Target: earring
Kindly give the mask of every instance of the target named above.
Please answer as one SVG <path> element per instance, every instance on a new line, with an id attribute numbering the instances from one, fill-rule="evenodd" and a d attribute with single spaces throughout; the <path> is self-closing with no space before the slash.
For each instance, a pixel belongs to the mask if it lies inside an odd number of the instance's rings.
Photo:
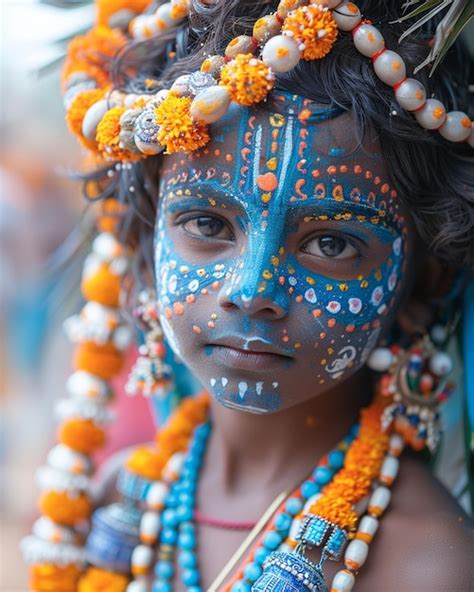
<path id="1" fill-rule="evenodd" d="M 138 348 L 139 355 L 129 375 L 125 390 L 130 395 L 141 394 L 146 397 L 155 396 L 164 398 L 171 387 L 172 381 L 172 370 L 164 361 L 166 350 L 163 332 L 159 323 L 155 293 L 151 288 L 140 292 L 138 298 L 139 303 L 134 312 L 134 316 L 144 334 L 144 343 Z"/>
<path id="2" fill-rule="evenodd" d="M 384 372 L 379 382 L 378 391 L 382 397 L 392 398 L 392 402 L 385 407 L 381 418 L 383 430 L 391 429 L 402 436 L 406 442 L 415 450 L 421 450 L 427 446 L 431 453 L 435 451 L 440 439 L 441 432 L 439 408 L 440 404 L 449 398 L 454 389 L 454 384 L 447 380 L 453 366 L 451 356 L 437 348 L 447 339 L 447 331 L 442 326 L 435 326 L 431 331 L 431 338 L 427 333 L 406 350 L 397 345 L 376 348 L 369 357 L 367 364 L 373 371 Z"/>

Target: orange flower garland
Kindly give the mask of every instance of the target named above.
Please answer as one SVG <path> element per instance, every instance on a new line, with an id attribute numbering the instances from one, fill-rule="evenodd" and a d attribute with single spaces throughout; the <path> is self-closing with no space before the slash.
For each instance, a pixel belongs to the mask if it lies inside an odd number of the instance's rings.
<path id="1" fill-rule="evenodd" d="M 76 350 L 74 357 L 74 365 L 77 370 L 83 370 L 99 377 L 105 380 L 109 380 L 121 370 L 124 361 L 123 354 L 111 343 L 100 344 L 90 341 L 79 344 Z"/>
<path id="2" fill-rule="evenodd" d="M 80 575 L 80 569 L 74 565 L 69 565 L 64 567 L 51 564 L 39 564 L 31 567 L 30 572 L 30 584 L 32 590 L 40 590 L 46 592 L 75 592 Z"/>
<path id="3" fill-rule="evenodd" d="M 94 568 L 89 568 L 86 573 L 80 581 L 76 592 L 125 592 L 129 580 L 126 576 L 102 569 Z"/>
<path id="4" fill-rule="evenodd" d="M 58 432 L 58 441 L 83 454 L 91 454 L 105 444 L 105 434 L 104 430 L 96 425 L 92 420 L 76 418 L 73 418 L 63 423 Z"/>
<path id="5" fill-rule="evenodd" d="M 39 505 L 41 513 L 59 524 L 73 527 L 88 519 L 92 510 L 92 505 L 88 496 L 84 493 L 73 495 L 67 492 L 47 491 L 41 497 L 39 501 Z"/>
<path id="6" fill-rule="evenodd" d="M 89 108 L 97 102 L 105 97 L 106 89 L 89 89 L 78 93 L 74 98 L 66 114 L 66 122 L 70 131 L 75 135 L 83 146 L 93 151 L 97 151 L 97 146 L 95 142 L 84 137 L 82 131 L 82 126 L 84 118 Z"/>
<path id="7" fill-rule="evenodd" d="M 146 10 L 153 0 L 96 0 L 97 19 L 96 20 L 97 24 L 108 27 L 112 26 L 113 16 L 117 13 L 125 11 L 135 14 L 140 14 Z"/>

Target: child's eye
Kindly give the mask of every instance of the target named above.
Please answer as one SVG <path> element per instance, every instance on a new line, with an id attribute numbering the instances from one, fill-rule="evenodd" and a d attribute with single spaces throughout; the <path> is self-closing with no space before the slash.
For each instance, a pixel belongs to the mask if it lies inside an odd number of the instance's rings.
<path id="1" fill-rule="evenodd" d="M 233 233 L 226 223 L 218 217 L 206 215 L 201 215 L 190 219 L 185 220 L 181 224 L 184 230 L 193 236 L 198 237 L 214 238 L 222 240 L 233 240 Z"/>
<path id="2" fill-rule="evenodd" d="M 337 235 L 328 234 L 324 234 L 311 239 L 303 245 L 302 249 L 305 253 L 316 256 L 325 258 L 342 259 L 349 259 L 357 257 L 359 254 L 358 250 L 345 239 Z"/>

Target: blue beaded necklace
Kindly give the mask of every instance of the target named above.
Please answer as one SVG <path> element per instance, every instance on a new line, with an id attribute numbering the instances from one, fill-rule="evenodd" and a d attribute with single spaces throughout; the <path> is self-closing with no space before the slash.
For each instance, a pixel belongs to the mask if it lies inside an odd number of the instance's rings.
<path id="1" fill-rule="evenodd" d="M 158 557 L 154 570 L 155 578 L 153 583 L 152 592 L 172 592 L 173 588 L 172 582 L 175 575 L 175 557 L 177 549 L 177 564 L 179 568 L 181 580 L 187 592 L 202 592 L 201 579 L 198 565 L 196 531 L 194 520 L 194 512 L 198 479 L 211 427 L 209 422 L 198 426 L 195 430 L 179 477 L 172 485 L 166 498 L 161 518 L 162 529 L 158 549 Z M 314 503 L 314 498 L 343 466 L 346 451 L 356 436 L 359 427 L 355 425 L 341 443 L 325 457 L 324 462 L 320 462 L 313 471 L 310 477 L 302 483 L 297 492 L 287 499 L 283 507 L 274 518 L 272 528 L 266 532 L 253 554 L 253 560 L 244 567 L 243 578 L 235 582 L 232 587 L 232 592 L 251 592 L 253 583 L 262 575 L 263 564 L 272 552 L 279 548 L 284 549 L 284 541 L 298 525 L 294 518 L 308 505 Z"/>

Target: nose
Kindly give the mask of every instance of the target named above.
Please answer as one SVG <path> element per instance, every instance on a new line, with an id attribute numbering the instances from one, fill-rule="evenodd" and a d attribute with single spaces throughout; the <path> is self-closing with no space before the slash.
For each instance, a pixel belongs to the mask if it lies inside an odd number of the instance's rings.
<path id="1" fill-rule="evenodd" d="M 235 309 L 239 309 L 249 316 L 254 316 L 266 320 L 275 320 L 283 318 L 287 315 L 288 311 L 286 307 L 281 304 L 274 299 L 263 296 L 258 296 L 246 298 L 241 294 L 227 294 L 225 288 L 218 294 L 218 303 L 221 308 L 228 311 Z"/>

